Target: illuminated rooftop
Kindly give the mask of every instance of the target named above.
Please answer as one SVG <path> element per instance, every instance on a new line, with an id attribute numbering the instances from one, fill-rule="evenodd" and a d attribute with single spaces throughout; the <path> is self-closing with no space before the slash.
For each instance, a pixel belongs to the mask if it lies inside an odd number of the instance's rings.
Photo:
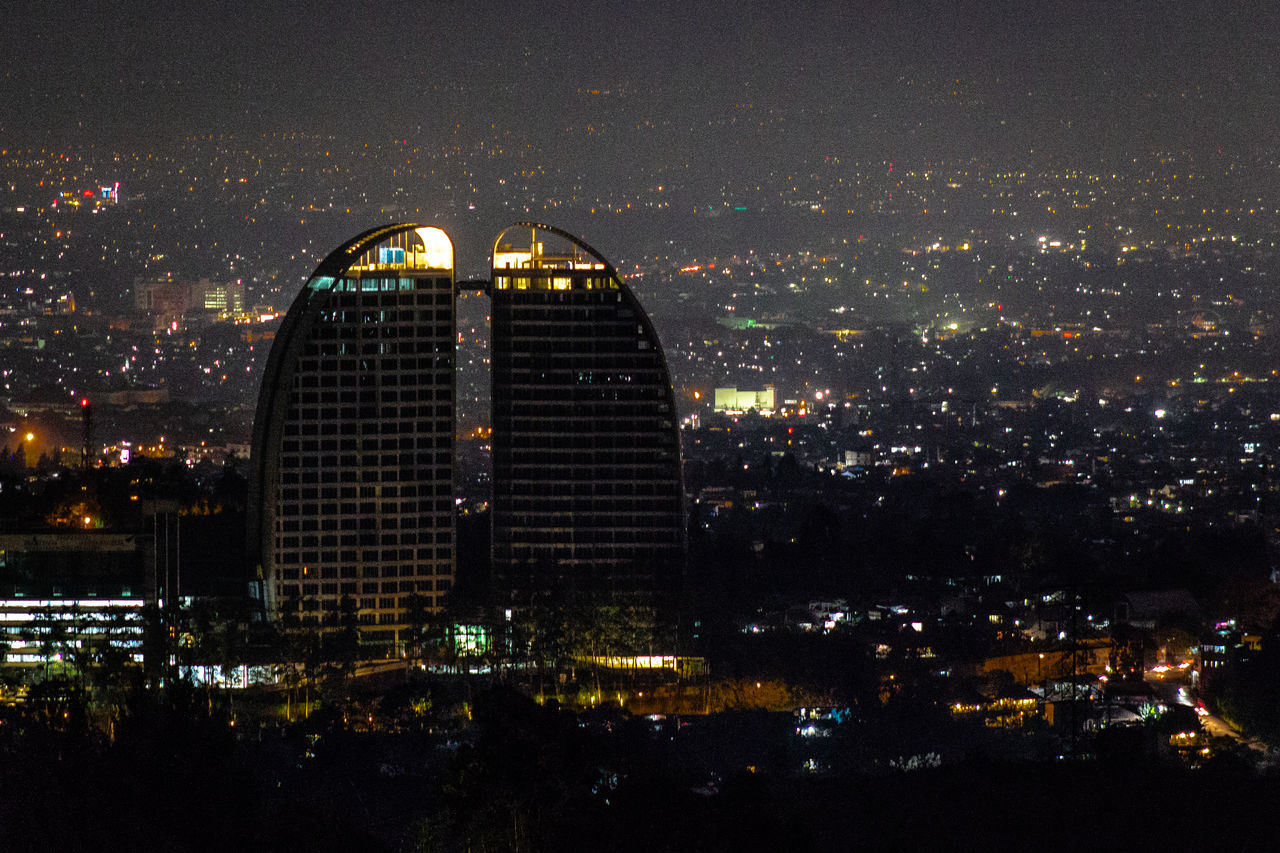
<path id="1" fill-rule="evenodd" d="M 618 289 L 620 285 L 615 269 L 594 249 L 561 229 L 535 223 L 517 223 L 502 231 L 495 241 L 492 254 L 493 286 L 495 290 L 573 290 Z"/>
<path id="2" fill-rule="evenodd" d="M 453 270 L 453 249 L 452 242 L 444 231 L 435 227 L 423 226 L 410 229 L 391 229 L 391 233 L 377 242 L 369 240 L 347 247 L 346 253 L 358 256 L 347 268 L 349 274 L 385 272 L 440 270 Z M 381 234 L 376 233 L 370 237 L 376 240 Z"/>

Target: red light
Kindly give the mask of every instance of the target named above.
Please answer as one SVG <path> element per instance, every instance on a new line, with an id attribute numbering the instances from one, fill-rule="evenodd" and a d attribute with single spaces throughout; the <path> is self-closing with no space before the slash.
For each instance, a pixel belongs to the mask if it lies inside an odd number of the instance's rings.
<path id="1" fill-rule="evenodd" d="M 788 435 L 789 435 L 793 434 L 794 430 L 794 428 L 792 427 L 788 427 L 787 430 Z"/>
<path id="2" fill-rule="evenodd" d="M 90 403 L 87 398 L 82 398 L 79 404 L 83 407 L 87 407 L 91 404 Z"/>
<path id="3" fill-rule="evenodd" d="M 91 190 L 87 190 L 83 193 L 85 197 L 92 197 L 93 195 L 93 191 Z"/>

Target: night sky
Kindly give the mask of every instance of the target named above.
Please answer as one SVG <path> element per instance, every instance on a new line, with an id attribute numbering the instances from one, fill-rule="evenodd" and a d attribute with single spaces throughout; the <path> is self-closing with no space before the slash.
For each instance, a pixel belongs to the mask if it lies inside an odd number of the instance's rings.
<path id="1" fill-rule="evenodd" d="M 632 159 L 762 164 L 818 154 L 882 160 L 1020 156 L 1032 150 L 1072 159 L 1122 157 L 1130 150 L 1250 151 L 1271 146 L 1280 128 L 1280 9 L 1269 3 L 953 2 L 790 3 L 666 2 L 627 3 L 315 2 L 305 4 L 48 2 L 10 2 L 0 32 L 0 143 L 11 146 L 84 144 L 159 148 L 186 135 L 299 131 L 360 139 L 435 140 L 458 127 L 465 135 L 498 135 L 601 166 Z M 661 132 L 632 132 L 645 121 L 660 123 Z"/>

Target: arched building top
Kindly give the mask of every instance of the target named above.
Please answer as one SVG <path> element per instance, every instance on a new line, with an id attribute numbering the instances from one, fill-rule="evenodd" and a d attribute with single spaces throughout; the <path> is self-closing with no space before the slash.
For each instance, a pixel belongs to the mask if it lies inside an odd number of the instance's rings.
<path id="1" fill-rule="evenodd" d="M 440 270 L 452 270 L 454 266 L 454 253 L 452 241 L 441 228 L 411 224 L 393 224 L 371 229 L 343 243 L 322 260 L 308 281 L 309 288 L 314 289 L 314 282 L 346 275 L 385 272 Z"/>
<path id="2" fill-rule="evenodd" d="M 442 229 L 413 223 L 401 223 L 376 227 L 351 238 L 332 251 L 320 262 L 290 306 L 276 334 L 277 343 L 272 347 L 263 376 L 255 424 L 254 453 L 266 436 L 259 433 L 258 423 L 266 420 L 262 413 L 278 412 L 290 383 L 289 378 L 308 329 L 315 321 L 315 316 L 324 300 L 320 297 L 331 292 L 337 281 L 346 278 L 392 277 L 407 272 L 418 273 L 435 270 L 452 277 L 454 256 L 452 241 Z"/>
<path id="3" fill-rule="evenodd" d="M 615 268 L 595 249 L 562 229 L 540 223 L 520 222 L 507 227 L 496 238 L 492 252 L 492 286 L 494 290 L 617 290 L 622 286 Z"/>

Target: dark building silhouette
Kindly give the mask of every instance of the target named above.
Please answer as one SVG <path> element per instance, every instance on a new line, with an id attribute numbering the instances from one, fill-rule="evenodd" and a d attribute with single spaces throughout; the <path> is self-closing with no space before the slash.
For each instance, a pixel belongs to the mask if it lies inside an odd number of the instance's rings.
<path id="1" fill-rule="evenodd" d="M 651 596 L 674 592 L 683 568 L 686 535 L 677 420 L 669 372 L 657 334 L 644 311 L 611 264 L 595 250 L 560 229 L 523 222 L 507 229 L 496 239 L 492 257 L 492 343 L 493 455 L 492 560 L 498 588 L 518 604 L 537 594 L 568 591 Z"/>
<path id="2" fill-rule="evenodd" d="M 344 597 L 356 604 L 364 642 L 389 645 L 401 641 L 408 595 L 418 593 L 437 609 L 455 573 L 454 432 L 455 385 L 454 260 L 451 239 L 438 228 L 401 224 L 372 229 L 342 244 L 321 262 L 291 306 L 274 341 L 261 387 L 253 434 L 249 546 L 260 568 L 267 613 L 318 625 L 334 619 Z"/>

